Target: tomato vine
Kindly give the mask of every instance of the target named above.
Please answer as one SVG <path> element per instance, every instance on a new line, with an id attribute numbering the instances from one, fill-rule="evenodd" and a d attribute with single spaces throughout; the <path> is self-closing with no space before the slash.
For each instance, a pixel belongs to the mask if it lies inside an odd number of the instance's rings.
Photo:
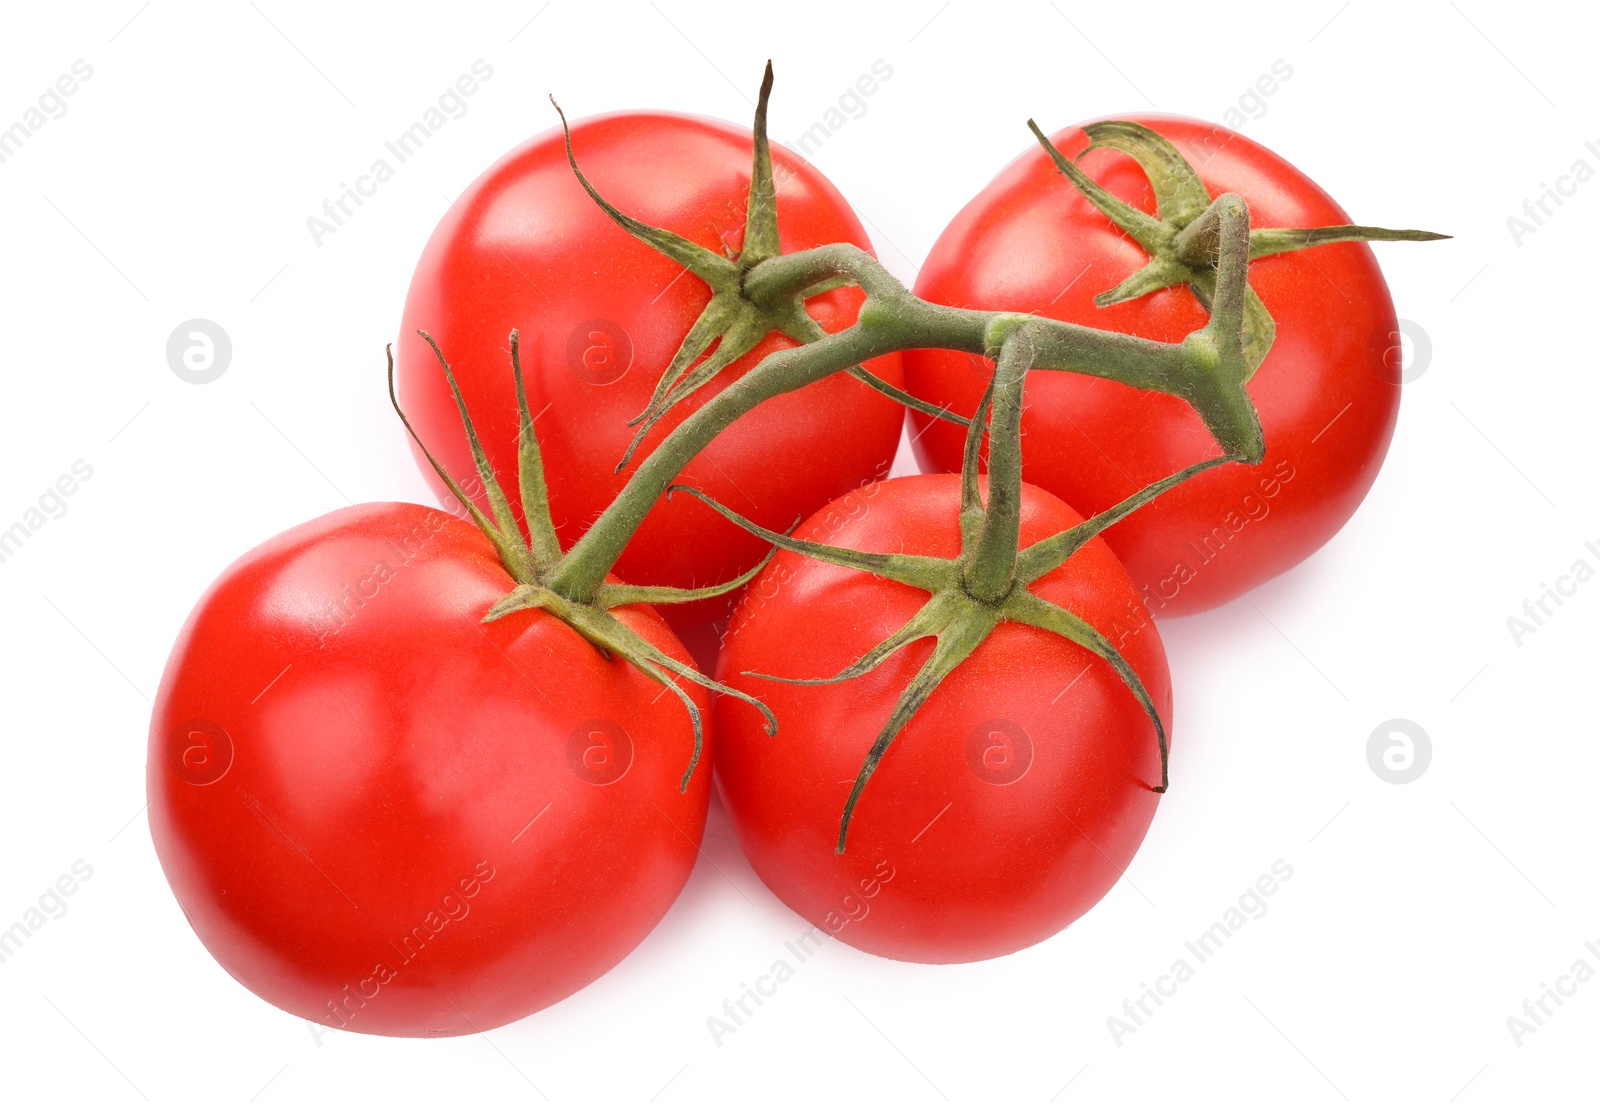
<path id="1" fill-rule="evenodd" d="M 695 750 L 682 781 L 685 787 L 700 758 L 702 720 L 677 678 L 741 699 L 762 712 L 771 736 L 778 721 L 757 698 L 719 683 L 647 643 L 609 612 L 618 605 L 696 601 L 733 592 L 753 578 L 765 563 L 725 583 L 693 589 L 619 584 L 609 574 L 651 508 L 661 497 L 682 489 L 769 544 L 927 590 L 930 598 L 914 618 L 826 683 L 861 675 L 913 640 L 936 636 L 937 647 L 899 699 L 854 782 L 841 819 L 837 849 L 843 850 L 852 812 L 885 750 L 928 695 L 1003 621 L 1019 621 L 1073 641 L 1113 666 L 1153 722 L 1161 753 L 1160 793 L 1168 784 L 1167 734 L 1149 696 L 1119 651 L 1083 619 L 1030 593 L 1028 584 L 1058 567 L 1094 536 L 1182 481 L 1226 462 L 1258 463 L 1265 448 L 1259 417 L 1245 387 L 1272 343 L 1272 318 L 1248 284 L 1251 259 L 1339 240 L 1436 240 L 1430 232 L 1341 225 L 1300 230 L 1251 229 L 1248 203 L 1234 192 L 1212 199 L 1175 146 L 1130 121 L 1090 124 L 1091 146 L 1121 149 L 1146 170 L 1159 199 L 1154 217 L 1106 194 L 1028 122 L 1065 177 L 1152 256 L 1147 266 L 1100 298 L 1110 303 L 1186 283 L 1209 310 L 1208 320 L 1180 341 L 1160 342 L 1027 314 L 940 306 L 917 297 L 859 246 L 834 244 L 781 254 L 766 118 L 773 77 L 769 63 L 756 110 L 752 175 L 743 249 L 726 257 L 620 212 L 584 177 L 567 131 L 565 152 L 584 190 L 618 226 L 706 282 L 713 295 L 662 375 L 617 470 L 627 467 L 644 435 L 666 413 L 775 330 L 803 343 L 774 352 L 691 414 L 643 459 L 618 495 L 571 548 L 561 553 L 550 519 L 541 459 L 524 389 L 515 330 L 511 336 L 511 359 L 521 418 L 517 466 L 527 542 L 480 444 L 444 353 L 425 332 L 455 397 L 490 508 L 486 515 L 429 453 L 428 460 L 494 545 L 516 586 L 485 615 L 491 621 L 525 609 L 542 609 L 564 621 L 598 648 L 634 666 L 678 695 L 695 723 Z M 675 483 L 679 474 L 715 437 L 762 402 L 845 371 L 915 410 L 968 427 L 962 476 L 961 551 L 953 560 L 858 552 L 797 539 L 751 522 L 702 493 Z M 1117 505 L 1046 541 L 1018 549 L 1022 384 L 1031 371 L 1070 372 L 1175 396 L 1199 415 L 1220 453 L 1147 486 Z M 932 347 L 987 357 L 996 367 L 977 416 L 970 420 L 915 398 L 865 371 L 863 363 L 890 353 Z M 866 294 L 854 324 L 829 335 L 804 311 L 805 300 L 848 283 Z M 986 496 L 979 491 L 985 432 L 988 436 Z"/>

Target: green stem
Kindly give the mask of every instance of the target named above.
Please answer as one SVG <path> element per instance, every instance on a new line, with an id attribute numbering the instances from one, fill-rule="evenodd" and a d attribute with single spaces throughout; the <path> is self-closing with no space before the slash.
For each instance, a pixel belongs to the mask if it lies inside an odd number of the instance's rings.
<path id="1" fill-rule="evenodd" d="M 1226 452 L 1246 454 L 1259 449 L 1260 426 L 1231 359 L 1218 352 L 1213 326 L 1173 345 L 1033 316 L 942 307 L 917 298 L 865 251 L 851 245 L 831 245 L 761 261 L 746 275 L 746 292 L 754 299 L 792 294 L 830 278 L 847 276 L 868 294 L 853 326 L 809 344 L 776 351 L 689 416 L 648 455 L 612 502 L 548 577 L 547 586 L 575 601 L 590 601 L 651 509 L 691 461 L 722 431 L 759 404 L 885 354 L 917 348 L 940 348 L 991 356 L 1010 334 L 1026 326 L 1033 367 L 1072 371 L 1185 398 L 1195 406 Z M 1219 265 L 1218 289 L 1232 294 L 1243 278 L 1243 263 Z M 1242 239 L 1231 252 L 1237 255 L 1248 246 Z"/>
<path id="2" fill-rule="evenodd" d="M 961 469 L 960 532 L 964 565 L 969 550 L 976 550 L 984 516 L 984 509 L 979 488 L 979 478 L 982 446 L 986 423 L 993 402 L 994 382 L 992 374 L 990 381 L 981 397 L 976 410 L 967 428 Z"/>
<path id="3" fill-rule="evenodd" d="M 548 586 L 578 602 L 593 596 L 652 507 L 682 471 L 721 431 L 766 399 L 792 391 L 866 360 L 900 348 L 900 335 L 857 325 L 811 344 L 777 351 L 740 379 L 722 391 L 684 421 L 646 457 L 611 504 L 570 551 L 550 577 Z"/>
<path id="4" fill-rule="evenodd" d="M 876 300 L 880 305 L 914 303 L 933 312 L 924 316 L 933 329 L 921 336 L 931 343 L 926 347 L 956 348 L 981 354 L 985 353 L 984 333 L 995 312 L 938 307 L 917 299 L 871 255 L 859 247 L 846 243 L 837 243 L 771 258 L 752 269 L 746 276 L 743 287 L 747 298 L 765 307 L 782 302 L 823 281 L 844 277 L 861 288 L 870 300 Z M 955 340 L 957 344 L 944 345 L 945 340 Z"/>
<path id="5" fill-rule="evenodd" d="M 1003 343 L 996 361 L 989 439 L 987 500 L 975 547 L 965 569 L 964 581 L 967 592 L 980 602 L 993 603 L 1005 598 L 1012 588 L 1017 560 L 1022 486 L 1021 463 L 1021 423 L 1025 378 L 1034 358 L 1030 325 L 1014 329 Z"/>
<path id="6" fill-rule="evenodd" d="M 1220 196 L 1190 228 L 1213 224 L 1215 228 L 1203 237 L 1206 245 L 1204 256 L 1215 264 L 1217 271 L 1217 290 L 1211 306 L 1212 319 L 1207 328 L 1221 339 L 1234 338 L 1241 330 L 1248 286 L 1245 276 L 1249 258 L 1249 220 L 1248 209 L 1242 197 L 1232 192 Z"/>

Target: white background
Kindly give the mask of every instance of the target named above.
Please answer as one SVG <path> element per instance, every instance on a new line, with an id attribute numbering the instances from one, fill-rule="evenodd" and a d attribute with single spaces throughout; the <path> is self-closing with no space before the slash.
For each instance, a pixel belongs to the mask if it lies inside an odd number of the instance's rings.
<path id="1" fill-rule="evenodd" d="M 78 859 L 94 873 L 0 971 L 0 1096 L 25 1100 L 716 1099 L 1462 1101 L 1592 1098 L 1600 981 L 1586 984 L 1518 1047 L 1506 1023 L 1600 939 L 1592 708 L 1600 582 L 1587 584 L 1519 647 L 1506 622 L 1600 538 L 1594 483 L 1594 279 L 1600 182 L 1589 181 L 1518 245 L 1506 220 L 1580 158 L 1600 169 L 1591 21 L 1531 5 L 1352 3 L 1228 5 L 985 3 L 742 5 L 529 3 L 438 6 L 120 0 L 106 5 L 8 5 L 1 22 L 0 127 L 15 121 L 79 58 L 94 69 L 67 105 L 0 168 L 5 371 L 0 529 L 81 458 L 94 475 L 0 572 L 5 725 L 0 750 L 0 928 L 15 922 Z M 807 927 L 753 877 L 715 806 L 703 861 L 665 922 L 627 962 L 564 1004 L 486 1036 L 426 1042 L 313 1033 L 227 978 L 189 931 L 159 871 L 142 811 L 148 705 L 176 630 L 205 585 L 234 557 L 275 532 L 354 500 L 429 499 L 386 404 L 381 369 L 416 256 L 449 201 L 501 153 L 553 123 L 549 91 L 575 116 L 631 107 L 676 109 L 747 122 L 763 59 L 776 62 L 773 138 L 786 141 L 812 125 L 877 58 L 894 74 L 813 157 L 868 223 L 881 256 L 907 282 L 948 218 L 1029 141 L 1030 114 L 1049 131 L 1102 113 L 1158 109 L 1218 119 L 1280 58 L 1294 71 L 1243 130 L 1299 164 L 1361 221 L 1447 230 L 1450 243 L 1378 246 L 1399 312 L 1429 335 L 1432 360 L 1405 392 L 1397 439 L 1369 501 L 1330 546 L 1293 572 L 1217 612 L 1163 625 L 1178 697 L 1173 788 L 1126 879 L 1071 931 L 1010 959 L 962 967 L 910 967 L 828 945 L 719 1048 L 705 1022 Z M 336 234 L 315 245 L 305 222 L 479 57 L 495 72 L 454 119 Z M 1294 876 L 1195 978 L 1118 1047 L 1106 1023 L 1280 858 Z M 233 339 L 231 367 L 207 387 L 179 381 L 164 357 L 168 334 L 193 317 L 216 320 Z M 1395 786 L 1368 766 L 1368 737 L 1391 717 L 1416 721 L 1431 737 L 1432 763 L 1419 781 Z"/>

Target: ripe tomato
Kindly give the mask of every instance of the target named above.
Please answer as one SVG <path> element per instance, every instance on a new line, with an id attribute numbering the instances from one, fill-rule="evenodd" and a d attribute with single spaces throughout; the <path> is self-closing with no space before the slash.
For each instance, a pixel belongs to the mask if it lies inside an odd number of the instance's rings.
<path id="1" fill-rule="evenodd" d="M 932 652 L 932 639 L 914 642 L 865 676 L 834 685 L 800 686 L 749 678 L 748 670 L 791 677 L 825 677 L 840 671 L 903 624 L 928 598 L 923 590 L 783 551 L 745 590 L 720 657 L 719 678 L 765 699 L 780 720 L 775 738 L 735 708 L 718 707 L 717 777 L 725 804 L 753 869 L 780 899 L 816 926 L 865 951 L 920 963 L 971 961 L 1010 953 L 1058 933 L 1102 897 L 1126 869 L 1154 816 L 1162 768 L 1152 722 L 1110 665 L 1061 637 L 1017 623 L 1003 623 L 935 690 L 884 755 L 856 805 L 844 853 L 835 852 L 845 800 L 871 744 L 902 690 Z M 857 550 L 952 556 L 958 551 L 959 476 L 933 475 L 890 480 L 852 493 L 807 520 L 795 535 Z M 1123 652 L 1170 728 L 1171 694 L 1165 654 L 1153 623 L 1110 550 L 1097 538 L 1029 589 L 1088 620 Z M 1078 514 L 1046 491 L 1023 487 L 1020 545 L 1025 546 L 1079 522 Z"/>
<path id="2" fill-rule="evenodd" d="M 517 412 L 505 336 L 520 327 L 529 401 L 537 421 L 554 518 L 564 547 L 570 547 L 623 485 L 627 475 L 613 472 L 635 432 L 626 423 L 648 406 L 654 387 L 711 294 L 701 281 L 613 224 L 579 184 L 568 165 L 560 130 L 550 130 L 510 153 L 472 184 L 435 229 L 413 277 L 396 352 L 402 402 L 421 436 L 449 470 L 472 471 L 453 400 L 431 351 L 414 331 L 428 330 L 449 358 L 496 472 L 514 480 Z M 841 374 L 764 404 L 721 435 L 680 477 L 779 531 L 841 493 L 887 474 L 904 420 L 901 406 Z M 577 163 L 602 195 L 625 213 L 721 252 L 740 246 L 752 160 L 751 132 L 725 123 L 675 114 L 633 112 L 580 120 L 571 129 Z M 615 569 L 629 583 L 692 587 L 725 581 L 754 566 L 766 550 L 757 538 L 709 522 L 702 508 L 684 497 L 656 505 Z M 772 146 L 781 247 L 785 253 L 836 241 L 871 247 L 861 225 L 835 187 L 799 156 Z M 653 428 L 632 467 L 691 412 L 789 338 L 771 335 Z M 811 313 L 829 333 L 850 326 L 863 299 L 860 289 L 842 288 L 808 300 Z M 706 620 L 731 608 L 732 597 L 662 610 L 677 624 Z M 898 355 L 871 362 L 867 369 L 897 387 L 903 382 Z"/>
<path id="3" fill-rule="evenodd" d="M 1228 465 L 1201 475 L 1109 530 L 1106 538 L 1157 615 L 1187 614 L 1221 604 L 1295 565 L 1325 543 L 1350 517 L 1372 484 L 1389 444 L 1399 405 L 1394 308 L 1372 250 L 1364 243 L 1341 243 L 1261 258 L 1250 265 L 1250 281 L 1276 322 L 1276 342 L 1247 387 L 1262 421 L 1267 453 L 1259 466 Z M 1006 167 L 947 227 L 920 271 L 917 294 L 943 304 L 1021 311 L 1163 341 L 1177 341 L 1206 320 L 1205 311 L 1184 285 L 1104 308 L 1092 300 L 1143 266 L 1149 257 L 1064 179 L 1037 146 Z M 1086 512 L 1099 512 L 1142 486 L 1216 451 L 1200 420 L 1181 400 L 1068 373 L 1038 373 L 1029 376 L 1023 441 L 1024 477 Z M 1195 167 L 1212 197 L 1234 191 L 1249 202 L 1252 227 L 1315 227 L 1351 221 L 1329 196 L 1282 158 L 1241 135 L 1197 121 L 1149 115 L 1135 120 L 1169 138 Z M 988 368 L 957 352 L 920 350 L 905 354 L 907 388 L 916 396 L 965 413 L 975 408 Z M 1079 165 L 1114 196 L 1154 215 L 1155 197 L 1143 170 L 1122 153 L 1099 148 Z M 959 471 L 964 436 L 958 426 L 921 423 L 915 446 L 924 470 Z M 1055 134 L 1052 142 L 1071 160 L 1089 144 L 1080 128 Z"/>
<path id="4" fill-rule="evenodd" d="M 360 1032 L 413 1036 L 455 1035 L 494 1028 L 560 1001 L 618 963 L 659 921 L 689 878 L 704 827 L 710 784 L 703 768 L 679 791 L 694 739 L 683 703 L 629 665 L 609 658 L 543 611 L 524 611 L 481 625 L 483 613 L 513 587 L 487 539 L 472 525 L 423 506 L 375 503 L 341 510 L 277 536 L 234 563 L 202 598 L 179 637 L 163 677 L 151 722 L 148 779 L 152 836 L 168 880 L 201 942 L 231 975 L 265 999 L 306 1020 Z M 681 662 L 689 658 L 663 622 L 646 606 L 614 611 L 634 631 Z M 685 687 L 704 711 L 710 705 L 699 687 Z"/>

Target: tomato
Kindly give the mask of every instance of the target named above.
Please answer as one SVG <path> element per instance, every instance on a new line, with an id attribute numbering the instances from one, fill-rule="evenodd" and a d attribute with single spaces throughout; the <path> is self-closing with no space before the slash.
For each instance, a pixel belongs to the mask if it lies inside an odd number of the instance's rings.
<path id="1" fill-rule="evenodd" d="M 440 1036 L 488 1030 L 557 1002 L 607 972 L 649 933 L 681 891 L 697 857 L 711 786 L 703 767 L 679 790 L 694 741 L 684 704 L 633 667 L 611 659 L 544 611 L 521 611 L 484 625 L 479 619 L 512 585 L 488 540 L 470 524 L 421 505 L 373 504 L 340 510 L 275 537 L 230 566 L 202 598 L 174 646 L 152 714 L 148 771 L 151 833 L 168 881 L 200 941 L 232 976 L 269 1002 L 313 1022 L 379 1035 Z M 658 616 L 645 606 L 614 611 L 627 626 L 677 660 L 688 656 Z M 686 687 L 702 710 L 710 709 L 703 690 Z"/>
<path id="2" fill-rule="evenodd" d="M 1106 537 L 1157 616 L 1192 613 L 1224 603 L 1304 560 L 1342 528 L 1372 485 L 1391 438 L 1399 405 L 1394 307 L 1370 246 L 1341 242 L 1262 258 L 1250 265 L 1250 282 L 1276 322 L 1276 341 L 1247 387 L 1262 422 L 1267 454 L 1258 466 L 1230 465 L 1205 473 L 1110 529 Z M 1025 312 L 1162 341 L 1178 341 L 1206 320 L 1205 311 L 1185 286 L 1175 286 L 1102 309 L 1092 300 L 1143 266 L 1149 256 L 1088 202 L 1037 146 L 1011 164 L 957 215 L 938 240 L 918 277 L 917 294 L 938 303 Z M 1023 443 L 1024 477 L 1088 513 L 1099 512 L 1136 489 L 1216 451 L 1198 417 L 1179 399 L 1067 373 L 1038 373 L 1028 379 Z M 1197 121 L 1151 115 L 1135 119 L 1171 140 L 1194 166 L 1212 197 L 1234 191 L 1249 202 L 1252 227 L 1314 227 L 1351 221 L 1326 193 L 1282 158 L 1241 135 Z M 963 413 L 974 409 L 987 378 L 987 366 L 957 352 L 922 350 L 905 354 L 908 391 Z M 1079 166 L 1115 196 L 1154 215 L 1155 197 L 1142 168 L 1122 153 L 1097 148 Z M 964 436 L 959 428 L 915 418 L 917 456 L 924 470 L 959 471 Z M 1081 129 L 1069 128 L 1052 139 L 1068 160 L 1089 144 Z"/>
<path id="3" fill-rule="evenodd" d="M 765 699 L 780 721 L 774 738 L 732 704 L 717 709 L 719 790 L 754 871 L 778 897 L 813 925 L 860 949 L 896 959 L 933 963 L 973 961 L 1017 951 L 1061 931 L 1102 897 L 1126 869 L 1154 817 L 1161 758 L 1152 722 L 1111 665 L 1061 637 L 1015 622 L 1003 622 L 936 688 L 884 755 L 854 809 L 844 853 L 836 853 L 842 808 L 863 760 L 900 693 L 932 652 L 933 640 L 916 641 L 864 676 L 833 685 L 801 686 L 751 678 L 743 671 L 808 678 L 834 675 L 905 623 L 929 597 L 923 590 L 783 551 L 746 588 L 720 656 L 719 678 Z M 795 535 L 856 550 L 951 556 L 958 552 L 959 477 L 932 475 L 894 479 L 851 493 L 806 521 Z M 1130 580 L 1098 537 L 1029 589 L 1088 620 L 1123 652 L 1170 727 L 1171 690 L 1162 643 Z M 1023 486 L 1020 545 L 1025 546 L 1079 522 L 1077 513 L 1049 493 Z"/>
<path id="4" fill-rule="evenodd" d="M 450 360 L 495 470 L 514 480 L 517 409 L 506 353 L 506 334 L 520 327 L 529 398 L 543 452 L 553 514 L 564 547 L 570 547 L 623 486 L 627 474 L 613 471 L 636 431 L 626 423 L 647 407 L 657 382 L 711 295 L 705 283 L 616 226 L 579 185 L 568 164 L 560 130 L 553 130 L 514 150 L 475 181 L 445 215 L 423 253 L 410 286 L 397 353 L 402 402 L 423 439 L 449 470 L 472 471 L 453 401 L 431 351 L 415 331 L 428 330 Z M 781 530 L 847 490 L 887 474 L 900 436 L 901 406 L 842 374 L 770 401 L 739 421 L 690 464 L 680 480 L 728 502 L 758 522 Z M 578 121 L 571 130 L 578 165 L 603 196 L 627 214 L 721 252 L 740 247 L 752 161 L 750 130 L 677 114 L 631 112 Z M 754 566 L 766 550 L 760 540 L 709 521 L 694 502 L 681 499 L 656 505 L 615 570 L 628 583 L 691 587 L 723 582 Z M 820 173 L 793 153 L 772 146 L 780 244 L 785 253 L 838 241 L 871 249 L 866 234 L 843 198 Z M 653 427 L 630 470 L 683 418 L 789 338 L 771 335 Z M 810 299 L 806 307 L 830 333 L 852 324 L 863 295 L 852 286 Z M 662 610 L 679 625 L 726 613 L 733 598 Z M 903 382 L 898 355 L 871 362 L 867 369 L 897 387 Z"/>

